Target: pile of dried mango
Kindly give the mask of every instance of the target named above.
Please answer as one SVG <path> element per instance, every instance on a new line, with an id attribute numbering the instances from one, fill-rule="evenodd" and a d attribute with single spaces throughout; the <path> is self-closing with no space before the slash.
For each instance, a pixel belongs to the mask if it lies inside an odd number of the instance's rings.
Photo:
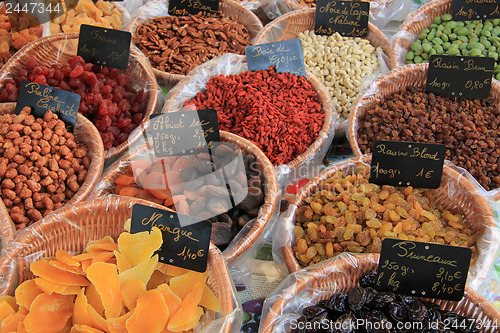
<path id="1" fill-rule="evenodd" d="M 207 284 L 207 272 L 200 273 L 158 263 L 158 254 L 152 255 L 162 246 L 162 235 L 160 229 L 154 228 L 151 232 L 144 232 L 133 234 L 125 232 L 120 235 L 117 242 L 108 236 L 100 240 L 92 241 L 87 244 L 84 253 L 74 256 L 63 250 L 57 250 L 55 257 L 47 258 L 33 262 L 30 268 L 36 278 L 24 282 L 15 290 L 15 296 L 0 296 L 0 332 L 54 332 L 91 333 L 98 332 L 161 333 L 190 331 L 197 326 L 206 309 L 220 312 L 220 306 L 216 296 Z"/>

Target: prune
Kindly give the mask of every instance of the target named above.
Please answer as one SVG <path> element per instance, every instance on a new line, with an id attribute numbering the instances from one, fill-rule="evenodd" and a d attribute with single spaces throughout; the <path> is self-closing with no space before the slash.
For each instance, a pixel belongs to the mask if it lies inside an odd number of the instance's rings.
<path id="1" fill-rule="evenodd" d="M 428 318 L 428 321 L 432 323 L 433 322 L 441 321 L 442 319 L 440 310 L 433 307 L 428 307 L 430 306 L 426 302 Z"/>
<path id="2" fill-rule="evenodd" d="M 390 317 L 394 320 L 399 321 L 405 321 L 407 318 L 407 309 L 405 305 L 403 303 L 399 302 L 393 302 L 389 304 L 389 309 L 388 309 Z"/>
<path id="3" fill-rule="evenodd" d="M 291 333 L 304 333 L 306 332 L 304 324 L 308 322 L 307 318 L 303 315 L 301 317 L 297 319 L 296 325 L 293 326 L 295 327 L 291 329 Z M 303 324 L 298 324 L 300 323 L 305 323 Z"/>
<path id="4" fill-rule="evenodd" d="M 428 312 L 427 308 L 424 303 L 419 300 L 415 300 L 414 302 L 409 305 L 408 306 L 408 319 L 411 321 L 417 322 L 421 322 L 425 321 L 428 317 Z"/>
<path id="5" fill-rule="evenodd" d="M 378 294 L 378 292 L 374 289 L 371 287 L 366 287 L 365 289 L 366 295 L 367 293 L 366 305 L 370 305 L 375 299 Z"/>
<path id="6" fill-rule="evenodd" d="M 414 301 L 419 299 L 413 296 L 399 295 L 400 294 L 396 295 L 396 299 L 401 302 L 407 305 L 411 305 Z"/>
<path id="7" fill-rule="evenodd" d="M 310 321 L 309 329 L 304 330 L 307 333 L 323 333 L 327 332 L 326 329 L 330 327 L 330 323 L 331 323 L 330 319 L 328 318 L 328 314 L 325 309 L 325 312 L 315 317 L 311 320 Z"/>
<path id="8" fill-rule="evenodd" d="M 392 324 L 382 311 L 374 310 L 369 313 L 366 319 L 365 332 L 368 333 L 389 333 L 391 332 L 390 328 L 392 328 Z"/>
<path id="9" fill-rule="evenodd" d="M 361 276 L 359 282 L 361 287 L 372 287 L 375 285 L 377 273 L 375 270 L 371 270 L 364 272 Z"/>
<path id="10" fill-rule="evenodd" d="M 350 290 L 350 291 L 347 298 L 349 307 L 352 311 L 357 312 L 365 305 L 367 298 L 367 294 L 364 289 L 365 288 L 359 287 L 355 287 Z"/>
<path id="11" fill-rule="evenodd" d="M 330 309 L 339 313 L 343 313 L 346 312 L 347 308 L 347 295 L 343 293 L 337 293 L 330 297 L 328 305 L 329 309 Z"/>
<path id="12" fill-rule="evenodd" d="M 376 295 L 376 296 L 373 302 L 375 307 L 380 309 L 385 307 L 389 304 L 395 302 L 396 298 L 395 294 L 392 292 L 381 292 Z"/>
<path id="13" fill-rule="evenodd" d="M 357 320 L 355 316 L 352 312 L 349 312 L 341 316 L 331 325 L 332 329 L 327 332 L 330 333 L 352 333 L 356 332 L 355 327 L 356 329 L 356 320 Z"/>
<path id="14" fill-rule="evenodd" d="M 322 314 L 327 312 L 327 310 L 323 308 L 316 306 L 311 306 L 304 308 L 302 312 L 308 320 L 310 320 Z"/>

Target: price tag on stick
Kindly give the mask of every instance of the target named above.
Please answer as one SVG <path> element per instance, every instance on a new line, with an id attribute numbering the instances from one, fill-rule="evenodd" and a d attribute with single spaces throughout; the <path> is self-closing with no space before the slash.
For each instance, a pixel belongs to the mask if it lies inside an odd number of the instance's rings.
<path id="1" fill-rule="evenodd" d="M 316 5 L 315 24 L 314 30 L 316 34 L 323 35 L 331 35 L 337 32 L 341 35 L 347 37 L 366 37 L 368 33 L 368 26 L 370 7 L 370 2 L 345 0 L 340 1 L 332 0 L 318 0 Z"/>
<path id="2" fill-rule="evenodd" d="M 158 227 L 162 232 L 163 244 L 158 252 L 159 256 L 159 261 L 166 264 L 200 272 L 205 272 L 207 267 L 209 246 L 211 237 L 212 223 L 206 219 L 201 221 L 193 217 L 166 210 L 151 207 L 139 204 L 134 204 L 132 212 L 131 233 L 135 233 L 145 231 L 149 231 L 153 227 Z"/>
<path id="3" fill-rule="evenodd" d="M 182 0 L 170 0 L 168 4 L 169 5 L 168 10 L 169 15 L 177 16 L 181 16 L 196 15 L 200 12 L 202 12 L 202 15 L 206 17 L 219 17 L 219 0 L 188 0 L 190 1 Z"/>
<path id="4" fill-rule="evenodd" d="M 390 291 L 406 295 L 456 301 L 460 301 L 463 296 L 469 268 L 472 252 L 470 248 L 387 238 L 383 240 L 375 288 L 379 291 Z"/>
<path id="5" fill-rule="evenodd" d="M 246 59 L 248 64 L 249 71 L 265 70 L 269 68 L 269 66 L 275 66 L 277 72 L 284 73 L 288 72 L 300 76 L 305 76 L 305 68 L 302 43 L 300 39 L 293 39 L 251 46 L 245 48 Z"/>
<path id="6" fill-rule="evenodd" d="M 447 148 L 441 144 L 433 144 L 409 142 L 387 141 L 381 140 L 374 143 L 372 157 L 369 182 L 381 185 L 404 186 L 412 186 L 418 188 L 437 188 L 440 186 L 445 155 Z"/>
<path id="7" fill-rule="evenodd" d="M 75 124 L 80 103 L 80 95 L 60 89 L 37 83 L 25 80 L 23 80 L 20 85 L 17 103 L 15 113 L 19 114 L 23 108 L 27 106 L 32 108 L 32 114 L 38 118 L 43 118 L 43 117 L 47 111 L 51 111 L 59 116 L 60 119 L 64 121 L 70 131 L 73 131 Z"/>
<path id="8" fill-rule="evenodd" d="M 126 31 L 98 27 L 90 25 L 82 24 L 80 28 L 78 43 L 77 55 L 81 56 L 85 61 L 100 65 L 121 69 L 127 69 L 129 61 L 130 51 L 131 33 Z"/>
<path id="9" fill-rule="evenodd" d="M 447 55 L 433 55 L 430 58 L 426 84 L 426 92 L 431 92 L 437 95 L 443 96 L 454 97 L 477 98 L 481 99 L 489 97 L 491 89 L 491 84 L 495 61 L 493 58 L 485 57 L 451 56 Z"/>
<path id="10" fill-rule="evenodd" d="M 500 0 L 453 0 L 452 3 L 452 10 L 453 20 L 457 21 L 476 20 L 491 19 L 500 18 Z"/>

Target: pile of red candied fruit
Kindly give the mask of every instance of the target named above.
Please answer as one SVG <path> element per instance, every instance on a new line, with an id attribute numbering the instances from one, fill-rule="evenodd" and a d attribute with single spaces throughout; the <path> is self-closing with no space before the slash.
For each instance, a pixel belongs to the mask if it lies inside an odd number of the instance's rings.
<path id="1" fill-rule="evenodd" d="M 129 135 L 138 125 L 142 120 L 146 110 L 147 94 L 144 90 L 138 91 L 133 91 L 128 84 L 130 79 L 130 75 L 124 74 L 122 70 L 86 63 L 79 55 L 68 59 L 68 66 L 53 65 L 49 68 L 38 64 L 34 57 L 29 60 L 25 69 L 21 69 L 14 78 L 6 81 L 5 87 L 0 93 L 0 101 L 7 102 L 17 101 L 18 92 L 21 81 L 27 80 L 73 92 L 82 96 L 78 112 L 85 116 L 94 123 L 101 135 L 106 150 L 119 145 L 127 139 Z"/>

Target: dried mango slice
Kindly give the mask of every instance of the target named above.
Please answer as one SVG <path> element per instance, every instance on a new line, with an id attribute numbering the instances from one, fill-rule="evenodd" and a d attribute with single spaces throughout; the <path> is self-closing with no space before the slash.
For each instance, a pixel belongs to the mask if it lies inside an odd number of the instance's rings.
<path id="1" fill-rule="evenodd" d="M 39 295 L 43 293 L 43 292 L 36 284 L 35 280 L 27 280 L 18 286 L 15 291 L 15 295 L 16 301 L 18 305 L 29 309 L 34 299 Z"/>
<path id="2" fill-rule="evenodd" d="M 4 319 L 13 314 L 16 313 L 16 312 L 10 304 L 6 301 L 1 301 L 0 304 L 0 321 L 1 323 Z"/>
<path id="3" fill-rule="evenodd" d="M 114 253 L 112 252 L 101 252 L 97 254 L 96 255 L 92 260 L 92 263 L 101 262 L 106 262 L 111 261 L 110 259 L 114 258 Z"/>
<path id="4" fill-rule="evenodd" d="M 17 326 L 17 333 L 27 333 L 27 331 L 26 330 L 23 322 L 19 322 Z"/>
<path id="5" fill-rule="evenodd" d="M 121 273 L 127 270 L 132 268 L 133 266 L 129 263 L 127 259 L 124 255 L 117 251 L 114 251 L 114 255 L 116 259 L 117 263 L 116 263 L 118 270 L 119 273 Z"/>
<path id="6" fill-rule="evenodd" d="M 93 307 L 96 311 L 98 313 L 102 316 L 104 316 L 104 308 L 101 297 L 95 286 L 96 285 L 91 284 L 86 288 L 85 293 L 87 299 L 87 303 Z"/>
<path id="7" fill-rule="evenodd" d="M 86 246 L 84 252 L 91 252 L 87 250 L 94 246 L 100 245 L 104 244 L 115 243 L 114 239 L 110 236 L 109 235 L 97 240 L 89 241 Z"/>
<path id="8" fill-rule="evenodd" d="M 134 266 L 146 262 L 151 258 L 155 251 L 159 249 L 163 243 L 161 231 L 154 226 L 150 232 L 146 231 L 133 234 L 127 233 L 122 233 L 118 239 L 118 244 L 119 252 L 125 256 L 130 264 Z"/>
<path id="9" fill-rule="evenodd" d="M 66 286 L 63 291 L 58 292 L 59 294 L 64 295 L 74 295 L 78 294 L 78 292 L 83 288 L 79 286 Z"/>
<path id="10" fill-rule="evenodd" d="M 89 281 L 85 277 L 62 270 L 50 265 L 50 263 L 46 261 L 36 261 L 31 264 L 30 268 L 33 273 L 34 274 L 40 277 L 42 277 L 52 282 L 57 283 L 64 285 L 72 285 L 85 286 L 89 284 Z"/>
<path id="11" fill-rule="evenodd" d="M 51 282 L 43 278 L 35 278 L 34 280 L 38 288 L 44 292 L 48 294 L 57 293 L 64 291 L 67 286 L 61 285 L 60 284 Z M 81 287 L 75 286 L 79 288 Z"/>
<path id="12" fill-rule="evenodd" d="M 80 263 L 78 263 L 78 266 L 70 266 L 64 263 L 57 260 L 50 260 L 49 263 L 53 266 L 59 269 L 70 272 L 75 274 L 82 275 L 84 274 L 83 270 L 81 267 Z"/>
<path id="13" fill-rule="evenodd" d="M 174 314 L 178 309 L 180 306 L 182 302 L 180 298 L 172 292 L 168 284 L 163 284 L 159 286 L 158 286 L 157 290 L 162 294 L 169 309 L 170 314 Z"/>
<path id="14" fill-rule="evenodd" d="M 23 321 L 24 325 L 26 331 L 30 333 L 56 333 L 60 331 L 65 327 L 68 320 L 71 317 L 72 313 L 71 311 L 61 311 L 39 310 L 31 311 L 26 315 Z"/>
<path id="15" fill-rule="evenodd" d="M 199 305 L 213 311 L 218 312 L 220 311 L 220 304 L 215 294 L 206 283 L 204 287 L 202 296 Z"/>
<path id="16" fill-rule="evenodd" d="M 120 313 L 122 309 L 122 297 L 120 289 L 120 283 L 117 270 L 116 265 L 102 262 L 97 262 L 88 267 L 87 274 L 88 279 L 94 284 L 101 298 L 105 311 L 106 318 L 112 318 L 120 316 Z"/>
<path id="17" fill-rule="evenodd" d="M 86 325 L 74 325 L 71 329 L 70 333 L 105 333 L 102 331 Z"/>
<path id="18" fill-rule="evenodd" d="M 193 327 L 185 328 L 186 323 L 191 323 L 195 321 L 197 317 L 198 312 L 197 311 L 198 305 L 201 299 L 203 291 L 203 286 L 201 282 L 197 282 L 191 292 L 187 294 L 178 310 L 172 315 L 168 322 L 167 329 L 176 332 L 191 328 Z"/>
<path id="19" fill-rule="evenodd" d="M 124 282 L 121 286 L 121 290 L 123 301 L 127 308 L 131 311 L 136 308 L 137 301 L 140 296 L 146 291 L 146 286 L 143 280 L 134 278 L 133 278 Z"/>
<path id="20" fill-rule="evenodd" d="M 5 301 L 13 308 L 15 312 L 17 312 L 19 307 L 18 306 L 17 301 L 16 303 L 16 298 L 13 296 L 6 295 L 2 295 L 1 297 L 0 295 L 0 303 L 4 301 Z"/>
<path id="21" fill-rule="evenodd" d="M 112 333 L 127 333 L 126 326 L 126 322 L 130 316 L 134 313 L 131 311 L 117 318 L 111 318 L 107 320 L 108 328 L 109 332 Z"/>
<path id="22" fill-rule="evenodd" d="M 55 258 L 59 261 L 67 265 L 72 267 L 76 267 L 80 266 L 80 265 L 79 261 L 74 258 L 71 254 L 64 250 L 58 250 L 57 249 Z"/>
<path id="23" fill-rule="evenodd" d="M 180 276 L 186 274 L 189 270 L 179 267 L 170 265 L 166 267 L 166 273 L 167 275 L 175 277 Z"/>
<path id="24" fill-rule="evenodd" d="M 90 261 L 94 258 L 96 254 L 94 253 L 84 253 L 80 254 L 73 257 L 80 262 L 87 261 L 85 260 L 90 260 Z"/>
<path id="25" fill-rule="evenodd" d="M 208 272 L 202 273 L 192 271 L 188 271 L 188 272 L 180 276 L 172 278 L 170 281 L 170 287 L 173 293 L 174 293 L 178 296 L 183 300 L 192 290 L 192 286 L 199 282 L 202 284 L 204 284 L 208 275 L 207 276 Z"/>
<path id="26" fill-rule="evenodd" d="M 15 332 L 17 329 L 18 323 L 22 322 L 25 318 L 26 314 L 19 312 L 18 312 L 9 316 L 3 320 L 0 324 L 0 333 L 4 333 Z"/>
<path id="27" fill-rule="evenodd" d="M 107 328 L 107 324 L 105 319 L 97 313 L 95 309 L 89 304 L 87 306 L 88 315 L 90 319 L 90 323 L 89 326 L 96 328 L 105 332 Z"/>
<path id="28" fill-rule="evenodd" d="M 156 269 L 153 273 L 147 285 L 147 290 L 155 289 L 156 288 L 162 284 L 164 284 L 166 280 L 166 278 L 165 274 L 160 271 Z"/>
<path id="29" fill-rule="evenodd" d="M 118 244 L 114 242 L 108 242 L 110 243 L 105 243 L 91 244 L 87 245 L 86 250 L 89 253 L 110 252 L 112 252 L 118 250 Z"/>
<path id="30" fill-rule="evenodd" d="M 155 290 L 150 290 L 142 294 L 137 301 L 137 306 L 130 318 L 126 322 L 126 328 L 128 333 L 158 333 L 163 330 L 167 322 L 169 315 L 169 310 L 161 293 Z"/>
<path id="31" fill-rule="evenodd" d="M 73 309 L 75 297 L 72 295 L 62 295 L 54 293 L 52 294 L 48 294 L 42 293 L 35 298 L 31 304 L 30 309 L 29 307 L 30 312 L 34 311 L 43 310 L 55 312 L 59 312 L 72 311 Z"/>
<path id="32" fill-rule="evenodd" d="M 202 308 L 198 306 L 196 309 L 196 313 L 195 318 L 193 321 L 189 322 L 187 322 L 183 325 L 177 327 L 174 332 L 183 332 L 187 330 L 190 330 L 197 326 L 200 320 L 200 319 L 204 312 L 203 308 Z"/>
<path id="33" fill-rule="evenodd" d="M 137 278 L 142 280 L 146 285 L 149 280 L 158 262 L 158 255 L 155 255 L 147 261 L 143 263 L 137 265 L 130 269 L 119 274 L 119 279 L 121 284 L 128 280 L 132 278 Z"/>
<path id="34" fill-rule="evenodd" d="M 86 325 L 91 323 L 91 320 L 88 311 L 88 304 L 84 288 L 82 288 L 78 294 L 75 300 L 73 311 L 73 324 L 78 325 Z"/>

